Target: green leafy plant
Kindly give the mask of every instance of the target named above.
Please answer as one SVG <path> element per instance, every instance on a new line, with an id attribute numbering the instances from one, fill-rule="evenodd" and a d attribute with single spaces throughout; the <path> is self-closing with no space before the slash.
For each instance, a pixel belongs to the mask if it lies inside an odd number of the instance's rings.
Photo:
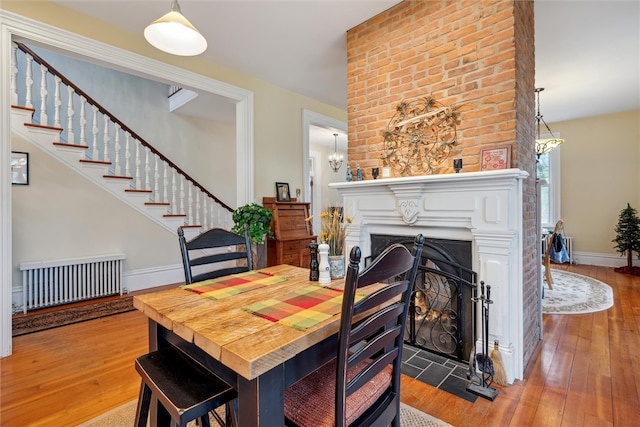
<path id="1" fill-rule="evenodd" d="M 252 243 L 257 244 L 265 243 L 265 236 L 273 236 L 270 226 L 273 215 L 272 211 L 255 203 L 251 203 L 237 208 L 233 213 L 232 217 L 234 225 L 230 231 L 242 235 L 244 232 L 244 225 L 247 224 L 249 233 Z"/>
<path id="2" fill-rule="evenodd" d="M 632 255 L 635 251 L 640 258 L 640 218 L 638 217 L 636 209 L 632 208 L 628 202 L 626 208 L 620 212 L 619 220 L 615 230 L 617 235 L 613 242 L 616 243 L 615 248 L 621 255 L 627 255 L 627 266 L 616 268 L 615 271 L 633 275 L 640 275 L 640 268 L 632 266 Z"/>

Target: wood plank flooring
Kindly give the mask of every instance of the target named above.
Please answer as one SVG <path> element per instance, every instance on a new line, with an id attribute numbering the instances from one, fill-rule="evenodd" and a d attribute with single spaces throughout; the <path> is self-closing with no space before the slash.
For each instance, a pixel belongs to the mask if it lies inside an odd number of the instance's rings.
<path id="1" fill-rule="evenodd" d="M 597 278 L 611 285 L 614 291 L 615 306 L 604 312 L 582 315 L 544 315 L 544 337 L 525 373 L 525 380 L 503 388 L 498 386 L 500 393 L 494 402 L 479 397 L 473 404 L 408 377 L 403 378 L 402 401 L 457 426 L 635 426 L 640 416 L 640 278 L 616 273 L 612 268 L 562 265 L 555 267 Z M 134 311 L 21 336 L 14 339 L 12 356 L 1 359 L 0 426 L 73 426 L 137 398 L 139 378 L 133 367 L 135 357 L 147 351 L 147 323 L 144 314 Z"/>

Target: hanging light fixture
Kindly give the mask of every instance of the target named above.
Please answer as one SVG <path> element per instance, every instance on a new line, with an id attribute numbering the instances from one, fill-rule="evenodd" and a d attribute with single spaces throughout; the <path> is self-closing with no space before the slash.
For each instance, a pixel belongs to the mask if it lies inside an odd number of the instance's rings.
<path id="1" fill-rule="evenodd" d="M 535 142 L 536 154 L 538 158 L 542 155 L 549 152 L 565 141 L 559 138 L 555 138 L 549 127 L 544 120 L 540 112 L 540 104 L 539 97 L 544 88 L 537 88 L 535 89 L 537 100 L 537 112 L 536 116 L 537 124 L 537 136 Z M 551 138 L 542 139 L 540 136 L 540 132 L 541 122 L 546 128 L 548 133 L 550 134 Z"/>
<path id="2" fill-rule="evenodd" d="M 341 167 L 343 163 L 343 155 L 337 153 L 337 139 L 338 135 L 339 134 L 335 133 L 333 134 L 335 139 L 334 144 L 334 153 L 329 156 L 329 164 L 333 171 L 337 173 Z"/>
<path id="3" fill-rule="evenodd" d="M 144 33 L 145 38 L 150 44 L 158 49 L 171 54 L 182 56 L 194 56 L 203 53 L 207 48 L 207 41 L 200 33 L 182 14 L 177 0 L 173 0 L 170 12 L 153 22 L 145 28 Z"/>

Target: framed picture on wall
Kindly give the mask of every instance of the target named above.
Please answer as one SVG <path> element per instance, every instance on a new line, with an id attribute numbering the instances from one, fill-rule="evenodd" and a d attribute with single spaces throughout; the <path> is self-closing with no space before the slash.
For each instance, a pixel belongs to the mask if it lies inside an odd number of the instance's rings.
<path id="1" fill-rule="evenodd" d="M 29 185 L 29 154 L 25 152 L 11 152 L 11 168 L 12 184 L 19 185 Z"/>
<path id="2" fill-rule="evenodd" d="M 502 146 L 496 147 L 482 149 L 480 155 L 480 171 L 497 170 L 510 168 L 511 164 L 511 146 Z"/>
<path id="3" fill-rule="evenodd" d="M 290 202 L 291 200 L 290 194 L 289 185 L 288 183 L 276 182 L 276 189 L 277 201 L 282 202 Z"/>

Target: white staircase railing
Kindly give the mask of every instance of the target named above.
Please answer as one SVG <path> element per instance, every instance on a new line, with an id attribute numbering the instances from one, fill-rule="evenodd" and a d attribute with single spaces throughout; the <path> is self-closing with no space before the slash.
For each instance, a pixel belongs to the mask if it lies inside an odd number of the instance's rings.
<path id="1" fill-rule="evenodd" d="M 162 216 L 168 220 L 182 218 L 185 225 L 206 229 L 218 226 L 229 229 L 233 224 L 231 216 L 233 210 L 172 162 L 30 49 L 21 43 L 12 43 L 11 92 L 11 104 L 32 111 L 32 127 L 48 128 L 59 132 L 59 141 L 50 141 L 57 149 L 83 152 L 80 163 L 93 167 L 100 166 L 107 168 L 102 178 L 108 181 L 121 181 L 127 184 L 121 198 L 126 199 L 128 195 L 139 193 L 148 199 L 143 203 L 151 209 L 166 209 Z M 39 88 L 34 88 L 34 81 L 39 82 Z M 175 231 L 174 223 L 167 226 Z M 19 83 L 24 83 L 24 87 L 19 89 Z"/>

